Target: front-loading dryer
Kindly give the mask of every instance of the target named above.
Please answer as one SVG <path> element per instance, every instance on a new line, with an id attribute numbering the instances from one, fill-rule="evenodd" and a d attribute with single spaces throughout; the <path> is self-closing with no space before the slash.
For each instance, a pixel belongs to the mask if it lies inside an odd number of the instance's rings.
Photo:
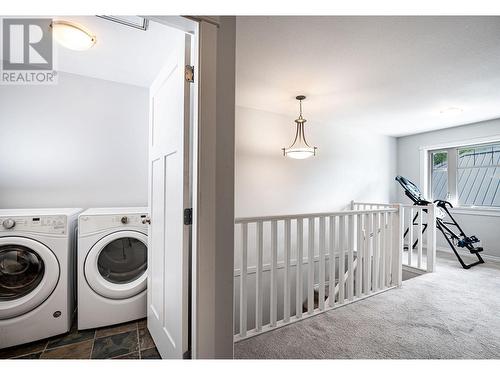
<path id="1" fill-rule="evenodd" d="M 75 288 L 76 272 L 75 268 L 76 238 L 75 233 L 78 214 L 82 209 L 22 209 L 16 210 L 0 209 L 0 349 L 45 338 L 64 333 L 70 330 L 75 306 Z"/>
<path id="2" fill-rule="evenodd" d="M 78 244 L 78 329 L 86 329 L 116 324 L 146 317 L 147 296 L 146 292 L 147 282 L 147 224 L 143 223 L 147 216 L 147 208 L 143 207 L 127 208 L 92 208 L 81 213 L 79 217 Z"/>

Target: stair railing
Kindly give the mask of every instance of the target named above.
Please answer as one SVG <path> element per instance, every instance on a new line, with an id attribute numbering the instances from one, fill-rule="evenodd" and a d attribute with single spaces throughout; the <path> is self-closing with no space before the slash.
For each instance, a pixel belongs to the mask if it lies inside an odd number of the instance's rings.
<path id="1" fill-rule="evenodd" d="M 235 341 L 241 340 L 359 300 L 401 285 L 402 243 L 400 207 L 392 205 L 381 205 L 376 208 L 357 209 L 345 211 L 274 216 L 238 218 L 235 223 Z"/>

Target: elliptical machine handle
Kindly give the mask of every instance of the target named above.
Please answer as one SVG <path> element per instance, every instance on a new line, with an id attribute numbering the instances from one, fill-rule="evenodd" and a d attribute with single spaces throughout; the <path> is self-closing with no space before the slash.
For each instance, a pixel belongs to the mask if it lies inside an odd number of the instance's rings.
<path id="1" fill-rule="evenodd" d="M 433 204 L 434 203 L 437 203 L 437 205 L 444 208 L 445 207 L 447 206 L 445 205 L 449 205 L 450 208 L 453 208 L 453 206 L 449 201 L 441 200 L 434 200 Z"/>

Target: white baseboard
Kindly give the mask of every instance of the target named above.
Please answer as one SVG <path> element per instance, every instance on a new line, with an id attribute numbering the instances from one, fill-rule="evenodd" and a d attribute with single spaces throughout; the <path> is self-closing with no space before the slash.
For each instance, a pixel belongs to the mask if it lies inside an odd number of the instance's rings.
<path id="1" fill-rule="evenodd" d="M 480 253 L 481 257 L 486 260 L 500 263 L 500 257 L 489 255 L 482 253 Z M 442 252 L 450 254 L 453 254 L 452 250 L 449 247 L 437 246 L 436 249 L 438 252 Z M 457 250 L 460 254 L 467 255 L 473 255 L 467 250 L 465 250 L 461 248 L 457 248 Z"/>
<path id="2" fill-rule="evenodd" d="M 427 271 L 422 269 L 414 268 L 416 267 L 408 266 L 403 264 L 402 266 L 403 270 L 407 271 L 408 272 L 421 275 L 427 273 Z"/>

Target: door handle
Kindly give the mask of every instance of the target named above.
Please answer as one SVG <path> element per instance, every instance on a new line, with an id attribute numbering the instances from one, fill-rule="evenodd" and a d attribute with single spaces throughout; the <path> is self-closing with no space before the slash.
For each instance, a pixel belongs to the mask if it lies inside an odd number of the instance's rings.
<path id="1" fill-rule="evenodd" d="M 148 217 L 142 219 L 142 223 L 145 224 L 146 224 L 150 225 L 151 223 L 151 219 L 148 215 Z"/>

